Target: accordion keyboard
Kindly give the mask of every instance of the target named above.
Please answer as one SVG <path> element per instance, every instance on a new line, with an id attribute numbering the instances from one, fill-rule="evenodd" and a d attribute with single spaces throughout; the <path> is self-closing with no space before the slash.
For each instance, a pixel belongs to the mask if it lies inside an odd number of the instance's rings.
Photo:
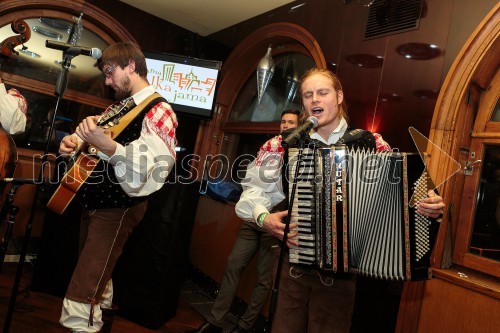
<path id="1" fill-rule="evenodd" d="M 296 180 L 297 185 L 293 203 L 288 206 L 292 208 L 290 224 L 296 222 L 298 226 L 299 237 L 298 238 L 299 246 L 292 246 L 289 251 L 290 263 L 312 265 L 315 261 L 315 237 L 316 227 L 315 220 L 314 193 L 315 189 L 314 182 L 314 159 L 313 150 L 308 148 L 304 148 Z M 293 148 L 289 150 L 288 180 L 294 179 L 297 166 L 297 155 L 299 150 Z M 288 196 L 290 199 L 292 187 L 290 183 Z"/>
<path id="2" fill-rule="evenodd" d="M 414 227 L 415 237 L 415 260 L 419 261 L 432 250 L 430 242 L 432 230 L 431 219 L 417 213 L 416 212 L 416 206 L 412 208 L 415 210 L 415 223 Z M 428 185 L 432 181 L 429 176 L 427 172 L 424 172 L 418 180 L 414 183 L 413 192 L 412 202 L 418 202 L 427 196 L 427 191 L 433 188 Z"/>

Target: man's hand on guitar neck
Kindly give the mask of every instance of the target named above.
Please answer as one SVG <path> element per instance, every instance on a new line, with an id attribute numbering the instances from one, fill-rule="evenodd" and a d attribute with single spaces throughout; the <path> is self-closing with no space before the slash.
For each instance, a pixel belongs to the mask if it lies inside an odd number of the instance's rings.
<path id="1" fill-rule="evenodd" d="M 106 155 L 111 156 L 115 153 L 117 144 L 112 138 L 110 131 L 96 125 L 96 123 L 100 116 L 89 116 L 82 121 L 78 126 L 76 130 L 76 134 L 83 140 L 87 143 L 96 147 L 100 151 Z"/>
<path id="2" fill-rule="evenodd" d="M 116 142 L 112 140 L 110 132 L 96 125 L 95 123 L 99 116 L 91 116 L 84 119 L 77 128 L 75 134 L 63 138 L 60 144 L 59 150 L 59 154 L 66 156 L 71 155 L 76 152 L 76 151 L 84 141 L 89 144 L 94 146 L 105 154 L 109 156 L 113 155 L 116 149 Z"/>

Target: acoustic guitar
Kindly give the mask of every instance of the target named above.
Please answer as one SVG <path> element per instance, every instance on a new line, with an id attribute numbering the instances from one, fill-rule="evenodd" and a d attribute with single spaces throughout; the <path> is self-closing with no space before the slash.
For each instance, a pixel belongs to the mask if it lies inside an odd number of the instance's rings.
<path id="1" fill-rule="evenodd" d="M 59 185 L 48 202 L 47 207 L 58 214 L 63 214 L 66 209 L 76 195 L 81 186 L 85 183 L 97 165 L 100 159 L 97 154 L 99 149 L 83 141 L 70 157 L 68 165 L 69 169 L 62 178 Z M 134 104 L 133 100 L 130 98 L 122 101 L 118 104 L 110 106 L 107 112 L 98 119 L 97 125 L 110 131 L 112 138 L 116 138 L 141 112 L 153 99 L 161 96 L 156 92 L 130 111 Z"/>

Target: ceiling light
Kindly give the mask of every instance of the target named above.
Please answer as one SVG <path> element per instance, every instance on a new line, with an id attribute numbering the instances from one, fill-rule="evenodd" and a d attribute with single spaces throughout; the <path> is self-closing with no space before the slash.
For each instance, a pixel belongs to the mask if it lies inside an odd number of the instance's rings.
<path id="1" fill-rule="evenodd" d="M 418 43 L 408 43 L 400 45 L 396 48 L 396 52 L 408 59 L 419 60 L 429 60 L 441 56 L 443 53 L 439 47 L 434 44 Z"/>
<path id="2" fill-rule="evenodd" d="M 370 68 L 378 68 L 382 67 L 383 63 L 383 57 L 373 55 L 369 54 L 353 54 L 351 55 L 347 55 L 346 58 L 347 61 L 352 64 L 359 67 Z"/>
<path id="3" fill-rule="evenodd" d="M 400 94 L 392 93 L 380 93 L 379 95 L 380 101 L 384 102 L 395 101 L 400 101 L 402 100 L 402 96 L 398 95 Z"/>
<path id="4" fill-rule="evenodd" d="M 425 100 L 433 100 L 438 98 L 439 92 L 438 90 L 422 89 L 421 90 L 417 90 L 413 92 L 413 95 L 417 97 L 418 98 Z"/>

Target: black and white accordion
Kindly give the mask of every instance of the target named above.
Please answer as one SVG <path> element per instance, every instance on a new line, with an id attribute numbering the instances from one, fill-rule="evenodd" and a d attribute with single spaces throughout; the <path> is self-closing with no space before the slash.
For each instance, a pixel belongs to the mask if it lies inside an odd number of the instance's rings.
<path id="1" fill-rule="evenodd" d="M 428 190 L 433 188 L 432 182 L 425 171 L 425 166 L 419 154 L 395 152 L 375 152 L 363 149 L 349 149 L 345 146 L 317 147 L 305 147 L 299 157 L 299 148 L 288 148 L 284 173 L 288 189 L 287 197 L 291 211 L 290 223 L 297 222 L 299 246 L 289 248 L 289 263 L 335 272 L 352 272 L 383 280 L 420 280 L 430 278 L 430 257 L 439 224 L 436 219 L 431 219 L 417 213 L 415 204 L 427 195 Z M 290 199 L 294 181 L 296 185 L 292 203 Z"/>

